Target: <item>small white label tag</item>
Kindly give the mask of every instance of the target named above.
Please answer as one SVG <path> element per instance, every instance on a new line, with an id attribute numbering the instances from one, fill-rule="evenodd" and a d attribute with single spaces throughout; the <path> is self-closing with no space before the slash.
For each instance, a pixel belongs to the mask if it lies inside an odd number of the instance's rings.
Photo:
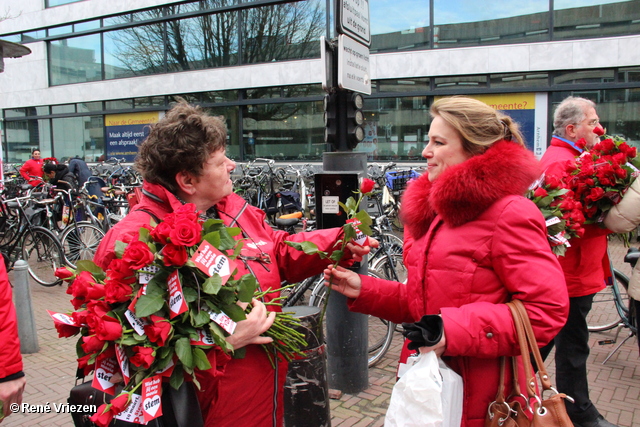
<path id="1" fill-rule="evenodd" d="M 339 196 L 322 196 L 322 214 L 339 214 Z"/>

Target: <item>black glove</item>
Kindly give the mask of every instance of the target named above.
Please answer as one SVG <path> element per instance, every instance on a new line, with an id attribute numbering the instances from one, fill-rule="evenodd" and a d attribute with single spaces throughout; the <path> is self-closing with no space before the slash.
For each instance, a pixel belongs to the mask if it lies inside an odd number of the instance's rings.
<path id="1" fill-rule="evenodd" d="M 441 317 L 437 315 L 424 315 L 421 320 L 415 323 L 401 323 L 404 329 L 403 336 L 411 341 L 408 345 L 408 350 L 416 350 L 420 347 L 426 346 L 429 347 L 436 345 L 442 338 L 443 334 L 443 322 Z"/>

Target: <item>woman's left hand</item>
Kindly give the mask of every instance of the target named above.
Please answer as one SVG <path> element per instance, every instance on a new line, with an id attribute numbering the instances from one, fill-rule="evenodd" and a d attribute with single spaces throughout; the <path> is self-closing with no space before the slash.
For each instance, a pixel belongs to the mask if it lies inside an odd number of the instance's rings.
<path id="1" fill-rule="evenodd" d="M 446 349 L 446 337 L 443 329 L 441 340 L 438 343 L 433 346 L 428 347 L 424 346 L 419 348 L 419 353 L 424 354 L 432 351 L 436 353 L 436 356 L 441 357 L 444 353 Z"/>
<path id="2" fill-rule="evenodd" d="M 347 243 L 346 248 L 352 255 L 352 261 L 358 262 L 362 261 L 363 257 L 369 253 L 372 248 L 379 248 L 379 242 L 375 239 L 367 236 L 367 241 L 365 245 L 361 246 L 356 244 L 352 242 Z"/>

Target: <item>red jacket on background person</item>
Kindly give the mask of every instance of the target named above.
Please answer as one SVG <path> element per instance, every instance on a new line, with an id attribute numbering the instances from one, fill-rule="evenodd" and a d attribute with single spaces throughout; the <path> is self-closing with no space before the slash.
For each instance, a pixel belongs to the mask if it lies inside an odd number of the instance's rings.
<path id="1" fill-rule="evenodd" d="M 43 171 L 44 159 L 29 159 L 24 163 L 20 169 L 20 173 L 22 177 L 26 180 L 33 186 L 39 185 L 43 181 L 36 179 L 30 177 L 33 176 L 43 177 Z"/>
<path id="2" fill-rule="evenodd" d="M 12 299 L 12 292 L 5 266 L 0 256 L 0 337 L 2 337 L 2 344 L 0 347 L 0 381 L 14 379 L 24 376 L 22 372 L 23 367 L 20 346 L 17 321 L 15 308 Z"/>
<path id="3" fill-rule="evenodd" d="M 569 297 L 579 297 L 597 293 L 605 287 L 604 278 L 611 276 L 607 251 L 607 235 L 612 232 L 595 224 L 588 224 L 584 226 L 585 232 L 582 237 L 571 239 L 569 247 L 564 256 L 558 258 L 565 275 Z M 576 157 L 582 153 L 563 140 L 553 137 L 549 147 L 541 159 L 539 164 L 546 175 L 553 175 L 560 177 L 565 174 L 565 170 L 568 165 L 575 162 Z"/>
<path id="4" fill-rule="evenodd" d="M 233 427 L 240 425 L 260 427 L 282 426 L 284 416 L 283 395 L 287 363 L 278 363 L 275 371 L 263 348 L 258 345 L 248 345 L 244 359 L 231 359 L 216 346 L 207 353 L 213 369 L 206 371 L 198 371 L 198 380 L 202 386 L 198 395 L 206 426 Z M 235 239 L 246 238 L 241 255 L 270 261 L 271 262 L 247 261 L 248 266 L 236 259 L 236 264 L 240 275 L 253 272 L 261 289 L 279 289 L 283 280 L 293 283 L 322 272 L 329 262 L 296 250 L 285 244 L 284 240 L 297 241 L 313 241 L 322 250 L 329 250 L 340 237 L 341 229 L 334 229 L 290 235 L 283 231 L 273 230 L 265 221 L 265 212 L 249 205 L 239 196 L 232 194 L 222 199 L 216 206 L 219 216 L 227 226 L 238 227 L 244 232 Z M 148 212 L 152 212 L 160 221 L 167 214 L 182 206 L 181 202 L 162 186 L 144 182 L 142 200 L 126 217 L 107 233 L 96 253 L 94 260 L 104 270 L 115 257 L 114 249 L 116 240 L 125 241 L 136 236 L 141 226 L 150 223 L 151 217 Z M 279 293 L 266 294 L 265 303 L 274 299 Z M 268 306 L 268 310 L 275 310 L 274 306 Z"/>
<path id="5" fill-rule="evenodd" d="M 362 284 L 359 297 L 348 301 L 351 310 L 375 315 L 396 322 L 415 322 L 426 314 L 441 314 L 447 346 L 442 358 L 463 378 L 464 390 L 462 427 L 483 427 L 489 403 L 495 400 L 499 382 L 500 356 L 516 355 L 519 351 L 513 318 L 505 303 L 511 299 L 522 300 L 528 312 L 538 343 L 542 345 L 550 341 L 565 323 L 568 312 L 568 299 L 562 271 L 549 246 L 544 219 L 536 206 L 522 195 L 539 175 L 538 162 L 526 149 L 511 142 L 497 142 L 483 153 L 446 169 L 432 185 L 426 174 L 411 184 L 403 197 L 403 218 L 405 225 L 404 261 L 408 271 L 408 283 L 404 284 L 361 276 Z M 507 390 L 511 390 L 511 375 L 507 372 Z M 526 379 L 521 374 L 522 390 Z"/>

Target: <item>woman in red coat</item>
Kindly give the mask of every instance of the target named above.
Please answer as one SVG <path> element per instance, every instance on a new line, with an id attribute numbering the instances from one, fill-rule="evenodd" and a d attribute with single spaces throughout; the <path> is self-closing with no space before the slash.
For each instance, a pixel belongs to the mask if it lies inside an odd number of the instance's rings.
<path id="1" fill-rule="evenodd" d="M 545 345 L 560 330 L 567 317 L 568 299 L 562 271 L 548 244 L 545 222 L 537 207 L 522 195 L 540 174 L 537 160 L 524 146 L 517 124 L 508 117 L 479 101 L 462 97 L 437 100 L 431 108 L 432 121 L 429 132 L 429 142 L 421 155 L 427 159 L 427 173 L 409 186 L 403 198 L 403 216 L 405 223 L 405 261 L 408 271 L 408 284 L 403 284 L 358 275 L 341 267 L 324 270 L 327 281 L 332 275 L 333 287 L 348 297 L 351 310 L 375 315 L 396 322 L 416 322 L 422 318 L 436 325 L 436 338 L 429 346 L 418 344 L 421 352 L 434 351 L 463 377 L 464 389 L 462 427 L 483 427 L 489 404 L 495 399 L 499 380 L 499 358 L 519 354 L 514 323 L 506 302 L 516 298 L 524 302 L 539 345 Z"/>
<path id="2" fill-rule="evenodd" d="M 32 158 L 26 161 L 20 169 L 20 173 L 23 178 L 28 181 L 28 183 L 35 187 L 39 185 L 44 181 L 32 177 L 43 177 L 43 166 L 44 162 L 41 158 L 41 154 L 40 150 L 36 148 L 32 152 Z"/>

